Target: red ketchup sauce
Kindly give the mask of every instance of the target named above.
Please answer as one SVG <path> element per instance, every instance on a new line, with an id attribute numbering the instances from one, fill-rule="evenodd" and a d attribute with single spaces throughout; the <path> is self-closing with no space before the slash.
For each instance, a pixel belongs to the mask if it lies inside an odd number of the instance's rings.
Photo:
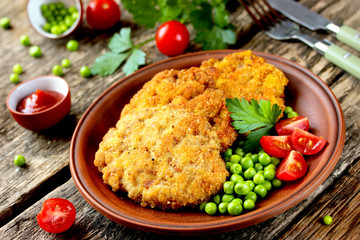
<path id="1" fill-rule="evenodd" d="M 49 108 L 50 108 L 62 100 L 64 96 L 62 94 L 55 91 L 43 91 L 39 89 L 38 88 L 35 92 L 25 97 L 21 100 L 17 106 L 16 110 L 19 112 L 24 113 L 35 113 L 43 111 Z"/>

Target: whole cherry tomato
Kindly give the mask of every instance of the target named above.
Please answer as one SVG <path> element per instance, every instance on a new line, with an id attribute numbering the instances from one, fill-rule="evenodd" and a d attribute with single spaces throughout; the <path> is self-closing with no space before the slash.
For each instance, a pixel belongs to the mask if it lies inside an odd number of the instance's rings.
<path id="1" fill-rule="evenodd" d="M 37 216 L 37 221 L 40 227 L 44 230 L 51 233 L 59 233 L 63 232 L 67 230 L 71 227 L 75 220 L 76 216 L 76 212 L 75 208 L 71 202 L 65 199 L 59 198 L 50 198 L 44 202 L 41 210 Z"/>
<path id="2" fill-rule="evenodd" d="M 276 171 L 276 175 L 275 175 L 278 179 L 286 181 L 292 181 L 304 176 L 306 174 L 307 170 L 307 165 L 303 156 L 298 152 L 294 150 L 288 154 L 288 155 L 280 164 Z"/>
<path id="3" fill-rule="evenodd" d="M 186 48 L 189 42 L 189 33 L 185 25 L 177 21 L 172 20 L 164 23 L 159 27 L 156 33 L 156 37 L 155 38 L 157 47 L 162 54 L 169 56 L 173 56 L 181 54 Z"/>
<path id="4" fill-rule="evenodd" d="M 293 149 L 291 142 L 291 136 L 262 136 L 260 140 L 260 144 L 266 153 L 273 157 L 282 158 L 286 157 Z"/>
<path id="5" fill-rule="evenodd" d="M 120 9 L 117 3 L 113 0 L 92 0 L 87 7 L 86 12 L 86 19 L 91 28 L 96 29 L 102 30 L 110 28 L 120 21 L 120 18 L 121 14 Z"/>
<path id="6" fill-rule="evenodd" d="M 313 134 L 298 128 L 295 128 L 291 136 L 291 141 L 294 148 L 301 153 L 305 155 L 312 155 L 317 153 L 323 149 L 327 142 L 324 138 L 319 137 Z"/>
<path id="7" fill-rule="evenodd" d="M 309 122 L 307 118 L 302 116 L 298 116 L 286 119 L 285 119 L 279 122 L 275 125 L 275 129 L 278 134 L 281 135 L 291 135 L 294 129 L 294 128 L 298 128 L 307 131 L 309 130 Z"/>

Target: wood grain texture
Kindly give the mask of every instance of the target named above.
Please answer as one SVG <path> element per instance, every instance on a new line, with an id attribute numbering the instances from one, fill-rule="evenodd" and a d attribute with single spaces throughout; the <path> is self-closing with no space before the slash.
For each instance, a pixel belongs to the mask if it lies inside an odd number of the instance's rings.
<path id="1" fill-rule="evenodd" d="M 22 0 L 0 1 L 0 17 L 7 16 L 11 19 L 13 28 L 9 30 L 0 29 L 0 50 L 1 58 L 0 77 L 0 100 L 0 163 L 2 167 L 0 177 L 0 239 L 160 239 L 159 235 L 139 231 L 121 226 L 104 217 L 92 208 L 82 197 L 71 180 L 68 167 L 69 149 L 72 133 L 81 116 L 94 99 L 112 84 L 125 76 L 119 71 L 107 77 L 82 78 L 78 72 L 81 66 L 86 65 L 90 66 L 99 55 L 105 51 L 110 37 L 122 27 L 127 26 L 132 28 L 134 42 L 140 42 L 154 35 L 155 30 L 142 28 L 132 22 L 130 14 L 123 10 L 122 22 L 109 31 L 101 32 L 91 30 L 85 22 L 76 34 L 68 38 L 60 40 L 45 39 L 35 33 L 26 20 L 26 1 Z M 280 42 L 269 38 L 252 23 L 251 19 L 240 6 L 230 16 L 239 37 L 238 43 L 233 48 L 250 49 L 275 54 L 291 60 L 311 70 L 330 86 L 340 103 L 345 116 L 347 133 L 345 146 L 339 162 L 329 178 L 306 199 L 286 212 L 264 222 L 241 230 L 208 236 L 188 238 L 202 239 L 357 239 L 360 234 L 359 188 L 360 174 L 360 150 L 358 146 L 360 139 L 360 81 L 336 67 L 310 48 L 299 42 Z M 8 113 L 5 102 L 7 94 L 14 86 L 8 79 L 13 65 L 20 62 L 25 71 L 20 77 L 22 81 L 36 76 L 50 74 L 53 65 L 60 63 L 63 58 L 69 58 L 73 65 L 65 71 L 64 78 L 69 82 L 72 96 L 72 106 L 70 114 L 56 127 L 37 133 L 26 130 L 17 125 Z M 51 197 L 64 197 L 73 202 L 77 210 L 77 220 L 70 230 L 62 234 L 49 234 L 40 229 L 36 222 L 36 214 L 40 211 L 42 202 Z M 344 23 L 358 30 L 360 25 L 360 1 L 346 0 L 302 0 L 299 2 L 335 21 Z M 22 34 L 29 35 L 33 44 L 41 46 L 44 56 L 36 60 L 29 56 L 28 49 L 19 43 L 19 39 Z M 166 58 L 158 52 L 154 42 L 150 42 L 141 49 L 147 53 L 147 65 Z M 17 153 L 26 156 L 27 163 L 25 168 L 16 168 L 11 160 Z M 81 45 L 78 52 L 68 52 L 64 46 L 69 39 L 77 39 Z M 327 38 L 359 56 L 360 54 L 337 41 L 334 37 L 322 32 L 314 33 L 307 32 L 318 37 Z M 334 220 L 332 225 L 326 226 L 320 222 L 325 214 L 330 214 Z M 191 45 L 187 51 L 194 51 L 199 49 L 192 39 Z M 173 235 L 171 239 L 183 239 Z M 86 0 L 84 6 L 90 1 Z"/>

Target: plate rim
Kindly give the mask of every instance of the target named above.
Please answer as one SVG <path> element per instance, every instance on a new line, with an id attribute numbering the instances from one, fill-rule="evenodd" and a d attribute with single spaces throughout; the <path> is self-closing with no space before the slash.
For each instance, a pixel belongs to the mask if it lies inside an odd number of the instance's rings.
<path id="1" fill-rule="evenodd" d="M 280 61 L 302 72 L 307 75 L 325 90 L 334 105 L 338 118 L 339 133 L 340 137 L 337 141 L 333 152 L 330 158 L 335 160 L 328 162 L 320 172 L 320 176 L 315 177 L 311 185 L 299 190 L 302 194 L 297 193 L 292 197 L 282 202 L 277 203 L 276 206 L 281 206 L 275 209 L 277 210 L 269 209 L 264 213 L 262 220 L 255 223 L 247 224 L 247 221 L 256 217 L 255 213 L 250 212 L 242 216 L 239 222 L 236 216 L 230 219 L 216 220 L 210 222 L 200 223 L 192 223 L 190 227 L 185 223 L 176 223 L 176 225 L 160 225 L 136 221 L 125 216 L 121 216 L 102 205 L 90 194 L 79 178 L 75 165 L 74 153 L 76 146 L 76 140 L 82 125 L 86 118 L 101 99 L 107 95 L 111 91 L 119 85 L 157 65 L 162 65 L 167 63 L 184 59 L 200 55 L 209 56 L 220 54 L 228 54 L 245 50 L 241 49 L 235 50 L 223 50 L 203 51 L 190 53 L 162 60 L 148 65 L 130 75 L 120 79 L 111 85 L 94 100 L 82 115 L 75 129 L 71 140 L 70 153 L 70 171 L 76 186 L 80 193 L 89 204 L 103 215 L 112 220 L 125 226 L 134 228 L 140 230 L 164 234 L 196 235 L 222 232 L 250 226 L 259 223 L 288 210 L 296 205 L 311 194 L 314 190 L 320 186 L 331 173 L 335 167 L 341 155 L 345 141 L 345 121 L 341 107 L 336 97 L 330 88 L 316 75 L 309 70 L 302 66 L 285 58 L 264 52 L 252 51 L 253 54 L 277 61 Z M 240 227 L 235 225 L 242 225 Z"/>

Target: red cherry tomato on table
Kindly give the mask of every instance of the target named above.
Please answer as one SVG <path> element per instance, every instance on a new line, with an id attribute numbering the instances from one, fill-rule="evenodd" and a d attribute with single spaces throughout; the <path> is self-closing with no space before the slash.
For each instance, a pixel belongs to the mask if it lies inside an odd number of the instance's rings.
<path id="1" fill-rule="evenodd" d="M 307 170 L 307 165 L 303 156 L 298 152 L 294 150 L 288 154 L 288 155 L 280 164 L 278 168 L 277 167 L 276 175 L 275 175 L 278 179 L 286 181 L 292 181 L 304 176 L 306 174 Z"/>
<path id="2" fill-rule="evenodd" d="M 87 7 L 86 12 L 86 19 L 91 28 L 96 29 L 102 30 L 110 28 L 120 21 L 120 18 L 121 14 L 120 9 L 117 3 L 113 0 L 92 0 Z"/>
<path id="3" fill-rule="evenodd" d="M 302 116 L 296 116 L 298 117 L 294 117 L 286 119 L 285 119 L 279 122 L 275 125 L 275 129 L 279 136 L 280 135 L 291 135 L 294 129 L 294 128 L 298 128 L 307 131 L 309 130 L 309 122 L 307 118 Z"/>
<path id="4" fill-rule="evenodd" d="M 37 216 L 37 221 L 40 227 L 44 230 L 51 233 L 59 233 L 63 232 L 67 230 L 71 227 L 75 220 L 76 216 L 76 212 L 75 208 L 71 202 L 65 199 L 59 198 L 50 198 L 44 202 L 41 210 Z"/>
<path id="5" fill-rule="evenodd" d="M 162 54 L 169 56 L 173 56 L 181 54 L 186 48 L 189 42 L 189 33 L 185 25 L 177 21 L 169 21 L 162 24 L 158 29 L 156 33 L 156 37 L 155 38 L 157 47 Z"/>
<path id="6" fill-rule="evenodd" d="M 301 153 L 305 155 L 312 155 L 317 153 L 323 149 L 326 144 L 327 141 L 323 138 L 317 136 L 313 134 L 298 128 L 295 128 L 291 136 L 291 142 L 294 148 Z"/>
<path id="7" fill-rule="evenodd" d="M 286 157 L 293 149 L 291 142 L 291 136 L 262 136 L 260 140 L 260 144 L 266 153 L 273 157 L 282 158 Z"/>

